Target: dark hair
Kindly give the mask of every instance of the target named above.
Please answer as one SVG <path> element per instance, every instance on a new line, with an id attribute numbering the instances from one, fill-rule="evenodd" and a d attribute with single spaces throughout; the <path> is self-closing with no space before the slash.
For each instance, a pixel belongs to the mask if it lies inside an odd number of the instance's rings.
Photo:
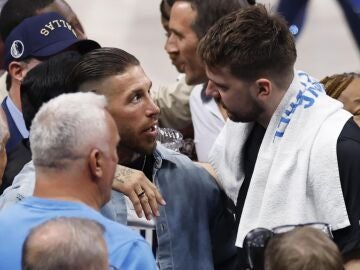
<path id="1" fill-rule="evenodd" d="M 199 39 L 203 37 L 211 26 L 215 24 L 220 18 L 232 12 L 241 8 L 249 6 L 249 3 L 245 0 L 175 0 L 178 1 L 189 2 L 194 10 L 196 11 L 196 18 L 192 25 L 193 30 L 197 35 Z"/>
<path id="2" fill-rule="evenodd" d="M 124 73 L 128 68 L 132 66 L 136 66 L 140 65 L 139 61 L 132 55 L 123 50 L 116 48 L 105 47 L 103 48 L 96 49 L 86 54 L 81 60 L 74 68 L 71 74 L 69 79 L 74 85 L 78 89 L 83 83 L 91 81 L 100 80 L 106 78 L 110 76 Z"/>
<path id="3" fill-rule="evenodd" d="M 166 21 L 169 21 L 170 17 L 170 14 L 167 12 L 166 7 L 167 6 L 171 8 L 175 1 L 176 0 L 162 0 L 160 4 L 160 11 L 162 19 Z"/>
<path id="4" fill-rule="evenodd" d="M 338 99 L 340 95 L 355 78 L 360 78 L 360 74 L 358 73 L 345 73 L 341 74 L 337 74 L 323 78 L 320 82 L 324 85 L 326 92 L 328 95 L 336 99 Z"/>
<path id="5" fill-rule="evenodd" d="M 11 75 L 8 73 L 7 72 L 6 79 L 6 90 L 9 91 L 11 87 Z"/>
<path id="6" fill-rule="evenodd" d="M 307 227 L 302 227 L 286 233 L 275 235 L 269 242 L 265 251 L 265 270 L 286 270 L 290 269 L 295 270 L 309 269 L 324 270 L 340 270 L 344 269 L 341 254 L 334 242 L 324 233 L 318 229 Z"/>
<path id="7" fill-rule="evenodd" d="M 42 104 L 64 93 L 76 92 L 76 89 L 68 79 L 68 77 L 76 63 L 81 59 L 81 55 L 77 52 L 71 51 L 67 51 L 54 56 L 30 70 L 25 77 L 21 85 L 20 90 L 22 109 L 23 115 L 27 129 L 30 130 L 31 123 Z"/>
<path id="8" fill-rule="evenodd" d="M 0 36 L 4 42 L 6 38 L 7 38 L 11 31 L 26 18 L 31 17 L 37 15 L 37 11 L 46 7 L 54 2 L 54 0 L 8 0 L 4 5 L 1 11 L 0 16 Z"/>
<path id="9" fill-rule="evenodd" d="M 233 75 L 245 80 L 252 80 L 256 79 L 261 75 L 267 74 L 274 77 L 282 87 L 282 79 L 291 73 L 297 56 L 294 39 L 288 28 L 286 21 L 280 15 L 270 15 L 264 5 L 258 5 L 240 9 L 222 18 L 212 27 L 201 41 L 198 47 L 198 51 L 200 56 L 208 67 L 223 67 L 228 68 Z"/>

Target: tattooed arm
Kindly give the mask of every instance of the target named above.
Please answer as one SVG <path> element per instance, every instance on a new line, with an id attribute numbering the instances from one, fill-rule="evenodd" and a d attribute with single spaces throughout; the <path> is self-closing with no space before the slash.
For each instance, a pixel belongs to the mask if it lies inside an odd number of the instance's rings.
<path id="1" fill-rule="evenodd" d="M 117 165 L 115 176 L 112 187 L 113 189 L 123 193 L 131 200 L 134 206 L 136 212 L 139 217 L 142 217 L 142 213 L 144 212 L 147 219 L 150 220 L 154 216 L 159 216 L 158 203 L 165 206 L 165 202 L 162 196 L 154 184 L 146 177 L 142 171 L 137 170 L 126 167 L 121 165 Z M 139 197 L 138 194 L 142 192 L 143 190 L 145 193 L 145 195 Z"/>

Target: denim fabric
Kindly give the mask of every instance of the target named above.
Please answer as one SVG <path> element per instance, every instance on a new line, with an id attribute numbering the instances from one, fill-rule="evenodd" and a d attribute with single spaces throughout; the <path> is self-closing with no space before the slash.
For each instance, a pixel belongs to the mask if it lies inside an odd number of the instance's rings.
<path id="1" fill-rule="evenodd" d="M 160 206 L 160 217 L 155 219 L 158 241 L 157 260 L 160 270 L 180 269 L 189 270 L 233 269 L 236 255 L 235 240 L 236 232 L 234 218 L 226 209 L 226 199 L 224 193 L 219 189 L 214 180 L 205 170 L 194 165 L 192 161 L 185 156 L 173 151 L 168 150 L 159 145 L 154 153 L 155 161 L 153 176 L 153 181 L 160 191 L 166 202 L 166 206 Z M 124 211 L 120 206 L 119 210 Z"/>
<path id="2" fill-rule="evenodd" d="M 127 224 L 127 212 L 125 199 L 124 194 L 112 190 L 111 199 L 108 203 L 103 206 L 100 211 L 102 215 L 110 219 L 118 222 L 122 224 Z"/>

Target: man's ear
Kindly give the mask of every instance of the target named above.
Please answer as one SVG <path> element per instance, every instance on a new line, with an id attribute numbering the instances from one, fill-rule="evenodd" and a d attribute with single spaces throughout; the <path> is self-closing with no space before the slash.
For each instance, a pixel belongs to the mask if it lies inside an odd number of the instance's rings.
<path id="1" fill-rule="evenodd" d="M 265 100 L 271 95 L 272 91 L 272 84 L 270 80 L 263 78 L 259 78 L 261 79 L 256 80 L 255 84 L 257 88 L 257 98 L 261 100 Z"/>
<path id="2" fill-rule="evenodd" d="M 8 71 L 12 78 L 20 82 L 23 80 L 26 74 L 25 63 L 21 62 L 14 61 L 9 64 L 9 66 Z"/>
<path id="3" fill-rule="evenodd" d="M 98 149 L 94 149 L 92 150 L 91 151 L 88 159 L 89 161 L 89 166 L 90 172 L 93 177 L 93 179 L 100 179 L 103 175 L 103 159 L 102 154 Z"/>

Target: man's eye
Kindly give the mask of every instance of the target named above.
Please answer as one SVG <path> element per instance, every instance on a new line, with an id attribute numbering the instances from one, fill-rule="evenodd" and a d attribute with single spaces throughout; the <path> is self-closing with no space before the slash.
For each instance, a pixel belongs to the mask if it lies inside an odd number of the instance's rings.
<path id="1" fill-rule="evenodd" d="M 138 94 L 134 96 L 131 101 L 133 103 L 137 103 L 141 100 L 141 96 L 142 95 Z"/>

